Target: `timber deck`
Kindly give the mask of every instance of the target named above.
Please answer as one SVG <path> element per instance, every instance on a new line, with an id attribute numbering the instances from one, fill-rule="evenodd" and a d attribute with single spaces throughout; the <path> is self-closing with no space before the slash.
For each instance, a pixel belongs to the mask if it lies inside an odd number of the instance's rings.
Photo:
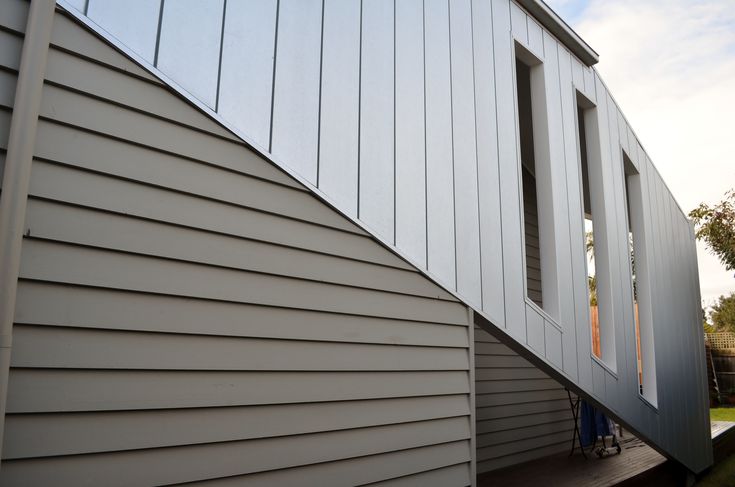
<path id="1" fill-rule="evenodd" d="M 478 487 L 486 487 L 500 485 L 508 487 L 537 485 L 547 487 L 572 487 L 593 486 L 597 487 L 612 486 L 634 478 L 666 462 L 666 458 L 629 433 L 620 442 L 623 448 L 621 454 L 599 459 L 593 454 L 588 454 L 586 460 L 578 450 L 571 457 L 567 453 L 551 456 L 480 475 L 478 479 Z"/>

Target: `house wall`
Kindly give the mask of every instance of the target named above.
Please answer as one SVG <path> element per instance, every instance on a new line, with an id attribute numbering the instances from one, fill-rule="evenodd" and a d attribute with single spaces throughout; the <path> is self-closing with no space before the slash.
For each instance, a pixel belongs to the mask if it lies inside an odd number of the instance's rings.
<path id="1" fill-rule="evenodd" d="M 691 227 L 597 72 L 584 64 L 512 0 L 331 2 L 288 0 L 244 3 L 228 2 L 165 2 L 145 0 L 136 3 L 101 0 L 58 2 L 213 117 L 396 252 L 488 320 L 487 327 L 524 347 L 524 356 L 604 408 L 633 431 L 696 472 L 711 464 L 711 454 L 695 248 Z M 553 225 L 550 253 L 555 274 L 550 282 L 553 316 L 530 304 L 525 291 L 524 225 L 520 202 L 520 168 L 514 80 L 515 42 L 543 65 L 544 134 L 550 171 L 542 187 L 552 203 L 543 207 Z M 592 359 L 576 126 L 577 91 L 595 111 L 596 131 L 588 136 L 600 148 L 594 156 L 601 170 L 594 176 L 603 212 L 596 214 L 596 241 L 604 248 L 599 263 L 600 321 L 614 336 L 614 367 Z M 656 371 L 657 400 L 654 405 L 639 397 L 635 363 L 634 319 L 623 179 L 623 150 L 640 174 L 643 238 L 636 255 L 641 320 L 652 325 L 643 336 L 655 350 L 655 368 L 644 365 L 644 371 Z M 145 72 L 135 67 L 137 75 L 155 84 Z M 186 140 L 200 150 L 209 145 Z M 153 110 L 147 101 L 136 109 Z M 163 150 L 177 153 L 178 145 Z"/>
<path id="2" fill-rule="evenodd" d="M 711 464 L 711 455 L 696 257 L 692 228 L 599 75 L 512 0 L 386 0 L 370 1 L 275 0 L 237 4 L 233 2 L 174 2 L 142 1 L 132 9 L 108 0 L 58 0 L 83 21 L 107 37 L 295 177 L 480 313 L 496 331 L 525 347 L 526 356 L 590 398 L 640 436 L 696 472 Z M 550 270 L 544 281 L 544 313 L 528 299 L 515 88 L 515 46 L 520 44 L 538 72 L 539 117 L 534 116 L 544 167 L 542 222 L 549 227 L 541 252 Z M 589 164 L 600 168 L 592 177 L 601 211 L 596 213 L 597 275 L 606 364 L 592 358 L 577 137 L 577 93 L 595 110 L 596 126 L 588 141 L 597 148 Z M 645 237 L 635 260 L 643 262 L 638 282 L 642 320 L 650 324 L 643 348 L 655 365 L 657 393 L 644 400 L 638 392 L 632 287 L 624 193 L 623 150 L 639 173 Z"/>
<path id="3" fill-rule="evenodd" d="M 60 12 L 55 15 L 29 193 L 16 309 L 0 485 L 159 485 L 197 481 L 212 485 L 349 485 L 364 484 L 463 486 L 474 484 L 473 332 L 467 307 L 367 234 L 150 75 Z M 0 0 L 0 144 L 4 144 L 28 3 L 17 0 Z"/>
<path id="4" fill-rule="evenodd" d="M 476 391 L 477 473 L 484 473 L 570 449 L 574 424 L 567 393 L 563 386 L 503 344 L 483 329 L 475 326 L 475 368 Z"/>

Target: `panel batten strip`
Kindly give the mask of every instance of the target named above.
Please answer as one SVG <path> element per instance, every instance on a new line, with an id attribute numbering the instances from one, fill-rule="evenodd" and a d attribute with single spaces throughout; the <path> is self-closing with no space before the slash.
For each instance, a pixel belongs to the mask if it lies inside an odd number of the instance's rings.
<path id="1" fill-rule="evenodd" d="M 472 17 L 476 144 L 479 217 L 479 231 L 481 259 L 482 309 L 494 325 L 501 328 L 505 326 L 503 275 L 503 258 L 501 218 L 497 156 L 498 145 L 496 120 L 495 83 L 493 40 L 491 30 L 487 27 L 492 26 L 492 15 L 490 2 L 474 0 L 471 5 Z"/>
<path id="2" fill-rule="evenodd" d="M 451 72 L 454 178 L 455 230 L 457 265 L 457 290 L 469 304 L 481 309 L 482 298 L 481 261 L 478 196 L 474 82 L 472 16 L 470 0 L 450 1 L 449 16 L 450 68 Z"/>
<path id="3" fill-rule="evenodd" d="M 42 88 L 54 14 L 55 2 L 51 0 L 34 0 L 29 8 L 16 88 L 3 176 L 4 187 L 0 197 L 0 246 L 3 250 L 0 254 L 0 444 L 3 436 L 7 397 L 12 337 L 23 234 L 32 161 L 41 101 Z"/>
<path id="4" fill-rule="evenodd" d="M 219 112 L 221 85 L 222 73 L 223 53 L 224 43 L 225 27 L 227 11 L 227 0 L 223 0 L 220 37 L 219 50 L 217 68 L 216 95 L 215 93 L 215 104 L 214 108 L 215 112 Z"/>
<path id="5" fill-rule="evenodd" d="M 449 34 L 448 5 L 445 0 L 426 0 L 424 6 L 425 52 L 425 127 L 427 210 L 426 220 L 427 230 L 427 266 L 429 271 L 447 283 L 452 289 L 456 289 L 455 259 L 454 194 L 452 167 L 450 163 L 452 156 L 451 96 L 449 60 Z"/>
<path id="6" fill-rule="evenodd" d="M 388 242 L 394 242 L 394 55 L 393 0 L 388 0 L 363 2 L 361 27 L 362 31 L 361 54 L 360 98 L 359 185 L 358 218 Z"/>

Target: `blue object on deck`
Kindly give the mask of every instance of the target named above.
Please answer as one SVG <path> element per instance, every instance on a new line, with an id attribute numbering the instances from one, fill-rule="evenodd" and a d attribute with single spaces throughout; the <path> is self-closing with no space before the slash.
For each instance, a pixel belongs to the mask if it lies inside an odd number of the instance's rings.
<path id="1" fill-rule="evenodd" d="M 580 407 L 580 424 L 581 442 L 583 447 L 593 445 L 598 436 L 610 436 L 612 433 L 609 425 L 610 423 L 604 414 L 585 401 L 582 399 Z"/>

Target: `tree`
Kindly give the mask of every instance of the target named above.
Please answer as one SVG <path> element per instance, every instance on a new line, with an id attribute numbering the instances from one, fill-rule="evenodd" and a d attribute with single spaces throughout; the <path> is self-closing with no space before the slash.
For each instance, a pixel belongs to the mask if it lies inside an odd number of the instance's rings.
<path id="1" fill-rule="evenodd" d="M 724 331 L 735 332 L 735 291 L 728 296 L 720 296 L 716 304 L 713 305 L 710 314 L 710 318 L 713 326 L 719 331 Z"/>
<path id="2" fill-rule="evenodd" d="M 633 286 L 634 300 L 637 301 L 637 290 L 635 268 L 635 259 L 633 245 L 633 238 L 632 233 L 629 232 L 629 242 L 631 265 Z M 585 248 L 587 256 L 590 262 L 594 264 L 594 236 L 593 231 L 587 231 L 585 234 Z M 588 286 L 591 306 L 597 306 L 597 288 L 596 275 L 588 276 Z"/>
<path id="3" fill-rule="evenodd" d="M 719 203 L 713 206 L 702 203 L 688 214 L 695 224 L 697 239 L 704 241 L 711 252 L 718 257 L 727 270 L 735 270 L 735 188 L 725 192 L 725 198 Z"/>

